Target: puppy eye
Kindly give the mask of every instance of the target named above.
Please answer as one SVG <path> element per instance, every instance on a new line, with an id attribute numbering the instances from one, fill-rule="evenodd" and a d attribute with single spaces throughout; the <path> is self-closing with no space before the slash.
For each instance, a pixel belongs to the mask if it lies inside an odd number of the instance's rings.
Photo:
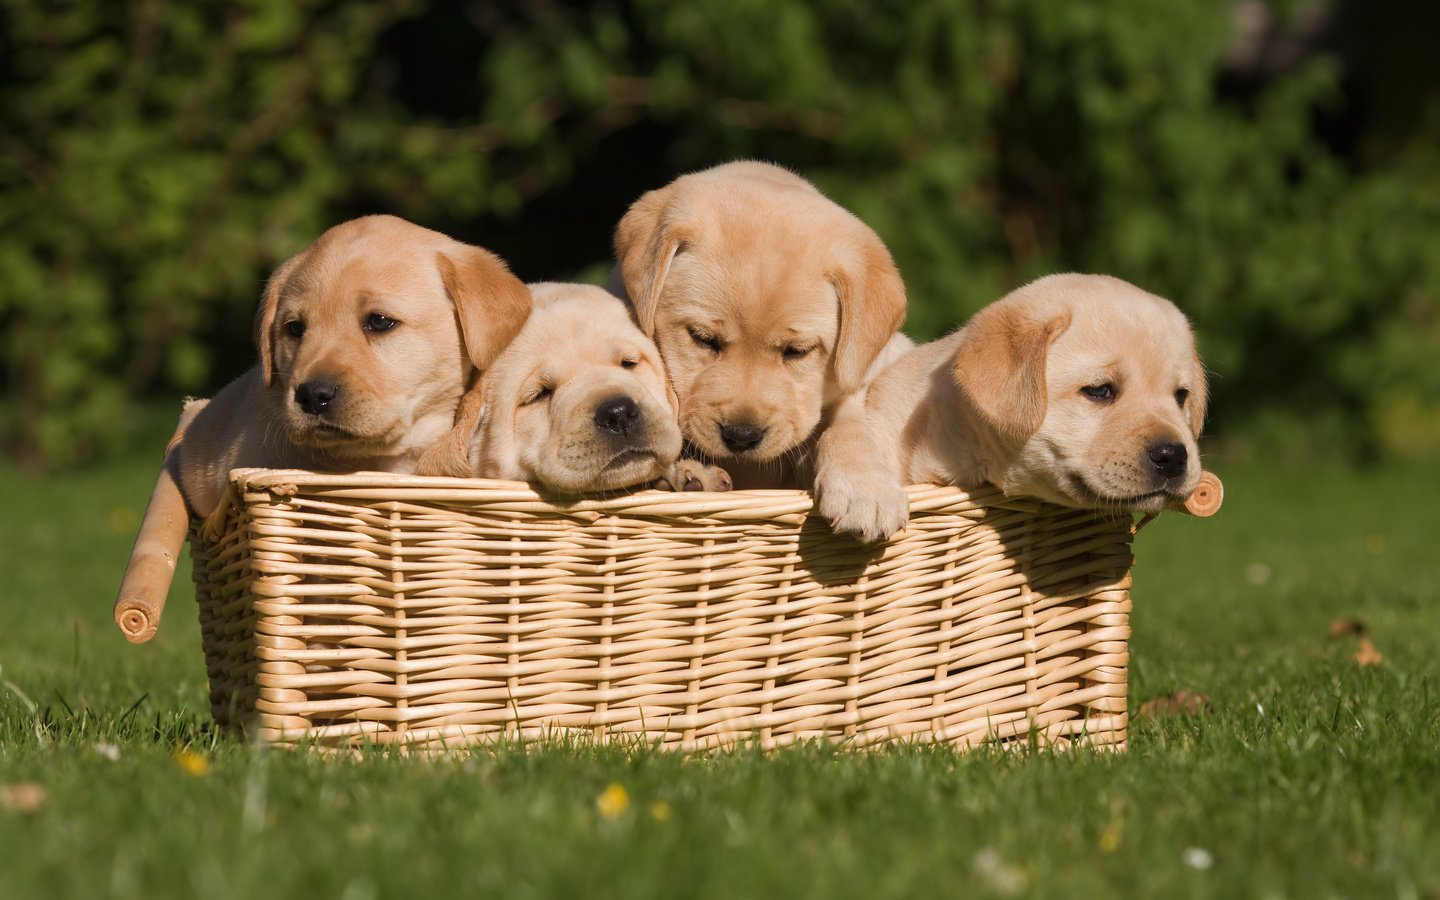
<path id="1" fill-rule="evenodd" d="M 806 347 L 786 346 L 782 352 L 782 356 L 786 361 L 802 359 L 809 354 L 813 348 Z"/>
<path id="2" fill-rule="evenodd" d="M 1183 409 L 1189 396 L 1189 390 L 1181 388 L 1177 390 L 1174 395 L 1178 406 Z"/>
<path id="3" fill-rule="evenodd" d="M 696 344 L 718 353 L 722 347 L 721 341 L 713 335 L 707 332 L 692 327 L 688 329 L 690 335 Z"/>
<path id="4" fill-rule="evenodd" d="M 636 368 L 638 364 L 638 359 L 630 358 L 625 358 L 620 361 L 621 367 L 628 370 Z"/>
<path id="5" fill-rule="evenodd" d="M 1098 385 L 1086 386 L 1081 388 L 1081 393 L 1088 398 L 1099 403 L 1109 403 L 1114 401 L 1117 397 L 1117 393 L 1112 383 L 1104 383 Z"/>
<path id="6" fill-rule="evenodd" d="M 545 401 L 549 399 L 553 394 L 553 389 L 548 386 L 541 386 L 524 400 L 521 405 L 526 406 Z"/>
<path id="7" fill-rule="evenodd" d="M 293 337 L 298 338 L 302 337 L 305 331 L 305 324 L 297 320 L 286 323 L 284 327 L 287 334 Z"/>
<path id="8" fill-rule="evenodd" d="M 391 330 L 399 323 L 395 320 L 389 317 L 379 313 L 373 313 L 366 317 L 363 326 L 364 331 L 382 333 Z"/>

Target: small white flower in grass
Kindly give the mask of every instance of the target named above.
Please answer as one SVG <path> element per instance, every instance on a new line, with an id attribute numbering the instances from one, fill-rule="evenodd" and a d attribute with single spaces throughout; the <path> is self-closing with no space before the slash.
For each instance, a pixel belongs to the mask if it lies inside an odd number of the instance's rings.
<path id="1" fill-rule="evenodd" d="M 1262 586 L 1268 583 L 1271 579 L 1272 572 L 1269 565 L 1262 563 L 1254 563 L 1246 567 L 1245 572 L 1246 580 L 1253 585 Z"/>
<path id="2" fill-rule="evenodd" d="M 1209 869 L 1213 866 L 1214 860 L 1213 855 L 1205 849 L 1197 847 L 1188 847 L 1182 853 L 1182 860 L 1185 865 L 1198 871 L 1204 871 Z"/>
<path id="3" fill-rule="evenodd" d="M 996 892 L 1003 895 L 1017 895 L 1024 890 L 1028 880 L 1027 875 L 1023 869 L 1006 863 L 995 849 L 987 847 L 978 851 L 973 858 L 972 865 L 977 876 Z"/>
<path id="4" fill-rule="evenodd" d="M 96 743 L 95 749 L 98 754 L 111 762 L 117 762 L 120 758 L 120 748 L 115 744 L 106 742 Z"/>

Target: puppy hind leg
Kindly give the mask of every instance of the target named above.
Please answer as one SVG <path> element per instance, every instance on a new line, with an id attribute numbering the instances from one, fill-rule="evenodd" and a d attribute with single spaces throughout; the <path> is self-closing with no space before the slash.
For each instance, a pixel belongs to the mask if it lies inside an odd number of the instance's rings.
<path id="1" fill-rule="evenodd" d="M 186 401 L 176 429 L 165 450 L 165 458 L 139 529 L 129 562 L 123 576 L 113 613 L 114 620 L 131 643 L 145 643 L 156 633 L 173 578 L 175 567 L 189 529 L 190 512 L 178 484 L 178 448 L 190 423 L 209 401 L 191 398 Z"/>

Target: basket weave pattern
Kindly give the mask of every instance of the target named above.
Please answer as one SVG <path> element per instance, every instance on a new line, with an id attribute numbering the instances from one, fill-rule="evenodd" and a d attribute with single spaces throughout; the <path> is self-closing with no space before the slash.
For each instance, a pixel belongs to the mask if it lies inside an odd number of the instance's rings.
<path id="1" fill-rule="evenodd" d="M 224 727 L 250 729 L 269 742 L 344 747 L 370 743 L 434 750 L 507 739 L 579 734 L 599 740 L 630 739 L 695 750 L 754 740 L 767 748 L 816 737 L 867 745 L 899 738 L 972 746 L 985 741 L 1072 742 L 1124 746 L 1131 523 L 986 492 L 912 486 L 912 521 L 906 531 L 878 550 L 832 535 L 804 491 L 757 491 L 716 494 L 647 493 L 573 502 L 544 497 L 522 484 L 476 480 L 244 470 L 235 473 L 229 508 L 192 532 L 194 572 L 215 719 Z"/>

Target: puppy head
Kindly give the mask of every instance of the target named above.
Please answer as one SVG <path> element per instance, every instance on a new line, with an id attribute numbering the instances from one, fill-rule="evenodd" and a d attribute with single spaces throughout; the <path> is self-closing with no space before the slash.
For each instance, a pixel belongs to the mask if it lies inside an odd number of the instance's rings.
<path id="1" fill-rule="evenodd" d="M 985 478 L 1010 493 L 1032 495 L 1071 507 L 1158 512 L 1170 500 L 1187 496 L 1197 485 L 1201 472 L 1197 447 L 1207 400 L 1205 376 L 1187 320 L 1172 303 L 1112 277 L 1067 274 L 1039 279 L 981 311 L 966 328 L 953 365 L 953 377 L 973 417 Z"/>
<path id="2" fill-rule="evenodd" d="M 716 460 L 772 461 L 802 443 L 817 426 L 824 410 L 860 387 L 872 362 L 903 320 L 906 302 L 903 284 L 886 248 L 874 232 L 795 174 L 769 164 L 741 161 L 685 176 L 635 202 L 617 228 L 615 244 L 620 274 L 641 326 L 659 347 L 679 399 L 681 432 L 699 451 Z"/>
<path id="3" fill-rule="evenodd" d="M 359 459 L 403 454 L 427 445 L 449 429 L 457 402 L 476 368 L 485 368 L 523 324 L 530 307 L 530 294 L 494 255 L 391 216 L 370 216 L 337 225 L 271 276 L 257 317 L 256 334 L 262 378 L 289 440 L 339 457 Z"/>
<path id="4" fill-rule="evenodd" d="M 659 479 L 678 456 L 682 442 L 674 417 L 674 405 L 658 350 L 634 324 L 624 303 L 604 290 L 589 285 L 540 283 L 532 286 L 536 307 L 525 327 L 500 356 L 483 380 L 484 420 L 480 433 L 480 472 L 483 476 L 528 481 L 565 493 L 618 489 Z"/>

